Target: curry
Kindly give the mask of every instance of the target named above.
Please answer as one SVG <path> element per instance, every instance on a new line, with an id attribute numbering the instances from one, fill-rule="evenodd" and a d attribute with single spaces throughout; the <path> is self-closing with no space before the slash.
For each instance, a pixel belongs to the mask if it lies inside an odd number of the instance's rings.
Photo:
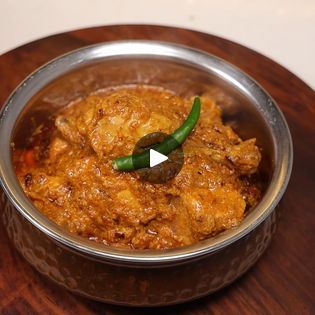
<path id="1" fill-rule="evenodd" d="M 137 171 L 123 172 L 113 168 L 113 160 L 121 156 L 127 156 L 131 154 L 135 145 L 140 138 L 152 132 L 161 132 L 170 134 L 183 123 L 191 108 L 192 99 L 186 99 L 161 88 L 137 85 L 128 87 L 124 86 L 95 93 L 68 105 L 53 117 L 54 126 L 38 126 L 30 140 L 31 146 L 25 150 L 14 149 L 13 155 L 16 172 L 24 191 L 38 209 L 54 222 L 71 232 L 97 242 L 116 247 L 139 249 L 165 249 L 192 244 L 238 225 L 249 210 L 258 203 L 261 193 L 258 183 L 252 179 L 258 171 L 261 155 L 255 139 L 242 140 L 229 126 L 223 124 L 221 110 L 209 96 L 201 96 L 202 106 L 199 120 L 191 133 L 182 145 L 184 156 L 184 164 L 178 175 L 165 183 L 155 184 L 141 180 Z"/>

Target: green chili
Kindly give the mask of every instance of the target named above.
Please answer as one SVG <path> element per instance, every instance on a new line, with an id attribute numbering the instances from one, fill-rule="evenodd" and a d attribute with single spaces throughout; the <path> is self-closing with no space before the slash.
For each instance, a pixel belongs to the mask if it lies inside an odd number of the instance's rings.
<path id="1" fill-rule="evenodd" d="M 201 102 L 199 97 L 195 97 L 192 108 L 188 116 L 182 125 L 170 135 L 165 138 L 162 142 L 152 147 L 156 151 L 162 154 L 167 155 L 181 145 L 189 135 L 195 126 L 200 116 Z M 113 160 L 113 165 L 114 169 L 118 170 L 127 171 L 141 168 L 145 168 L 150 166 L 150 150 L 148 149 L 143 152 L 138 154 L 120 157 Z"/>

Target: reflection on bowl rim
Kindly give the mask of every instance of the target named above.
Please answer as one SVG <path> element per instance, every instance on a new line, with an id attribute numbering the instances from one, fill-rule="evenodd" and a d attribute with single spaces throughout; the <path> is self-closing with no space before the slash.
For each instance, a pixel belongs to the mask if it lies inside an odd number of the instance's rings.
<path id="1" fill-rule="evenodd" d="M 62 244 L 85 255 L 115 263 L 141 265 L 163 264 L 184 261 L 202 256 L 221 249 L 238 240 L 249 233 L 269 216 L 280 200 L 287 186 L 291 173 L 293 158 L 292 141 L 289 129 L 282 113 L 270 95 L 257 83 L 253 79 L 236 67 L 217 57 L 204 52 L 180 45 L 162 42 L 139 40 L 129 40 L 103 43 L 78 49 L 56 58 L 38 69 L 29 76 L 19 85 L 6 102 L 1 111 L 0 122 L 0 146 L 3 151 L 0 157 L 0 176 L 2 187 L 10 201 L 23 216 L 44 233 Z M 223 232 L 215 236 L 192 245 L 165 250 L 139 250 L 119 249 L 90 241 L 66 231 L 51 221 L 34 206 L 24 193 L 16 177 L 12 166 L 10 144 L 15 122 L 22 109 L 32 96 L 46 85 L 63 74 L 86 64 L 90 62 L 112 57 L 145 57 L 153 57 L 168 58 L 203 69 L 214 74 L 232 85 L 252 101 L 264 117 L 271 131 L 275 155 L 275 165 L 271 181 L 262 199 L 252 212 L 236 227 Z"/>

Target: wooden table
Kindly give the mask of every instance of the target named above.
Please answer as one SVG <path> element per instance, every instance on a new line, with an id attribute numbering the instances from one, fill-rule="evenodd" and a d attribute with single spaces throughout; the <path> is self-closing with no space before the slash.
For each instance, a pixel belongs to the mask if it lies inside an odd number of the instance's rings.
<path id="1" fill-rule="evenodd" d="M 1 225 L 0 232 L 0 309 L 2 314 L 160 314 L 315 314 L 315 187 L 315 92 L 292 73 L 269 59 L 245 47 L 221 38 L 197 32 L 176 28 L 134 25 L 135 26 L 111 26 L 86 29 L 52 36 L 25 45 L 0 56 L 0 104 L 2 104 L 19 82 L 35 69 L 54 57 L 74 49 L 99 42 L 123 39 L 149 39 L 176 42 L 200 49 L 221 57 L 242 69 L 258 81 L 275 99 L 283 111 L 291 129 L 294 145 L 294 167 L 288 190 L 282 202 L 282 219 L 271 246 L 260 260 L 248 273 L 235 283 L 215 294 L 187 304 L 159 309 L 136 309 L 113 306 L 91 301 L 74 295 L 48 281 L 31 268 L 9 243 Z"/>

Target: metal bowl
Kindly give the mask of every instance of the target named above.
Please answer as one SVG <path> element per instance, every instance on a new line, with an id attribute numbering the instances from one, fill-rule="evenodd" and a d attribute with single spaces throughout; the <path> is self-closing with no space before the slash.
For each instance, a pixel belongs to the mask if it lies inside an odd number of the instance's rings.
<path id="1" fill-rule="evenodd" d="M 1 199 L 3 220 L 9 236 L 19 251 L 38 271 L 68 289 L 91 298 L 111 303 L 138 306 L 158 306 L 179 303 L 197 298 L 216 291 L 234 281 L 253 265 L 267 247 L 274 232 L 276 219 L 275 209 L 285 190 L 290 176 L 292 164 L 292 144 L 289 130 L 284 117 L 272 98 L 250 77 L 235 67 L 212 55 L 185 47 L 168 43 L 148 41 L 120 41 L 86 47 L 62 56 L 41 67 L 21 83 L 6 102 L 1 112 L 0 131 L 0 173 L 3 192 Z M 222 108 L 224 120 L 233 126 L 243 138 L 256 137 L 263 154 L 261 171 L 265 176 L 265 191 L 259 204 L 247 215 L 239 226 L 193 245 L 169 250 L 122 250 L 99 244 L 69 233 L 52 222 L 36 209 L 23 192 L 12 167 L 11 142 L 20 147 L 25 146 L 25 140 L 32 131 L 30 119 L 37 125 L 45 121 L 49 115 L 68 103 L 93 91 L 111 86 L 139 83 L 162 86 L 184 96 L 206 93 L 211 94 Z"/>

